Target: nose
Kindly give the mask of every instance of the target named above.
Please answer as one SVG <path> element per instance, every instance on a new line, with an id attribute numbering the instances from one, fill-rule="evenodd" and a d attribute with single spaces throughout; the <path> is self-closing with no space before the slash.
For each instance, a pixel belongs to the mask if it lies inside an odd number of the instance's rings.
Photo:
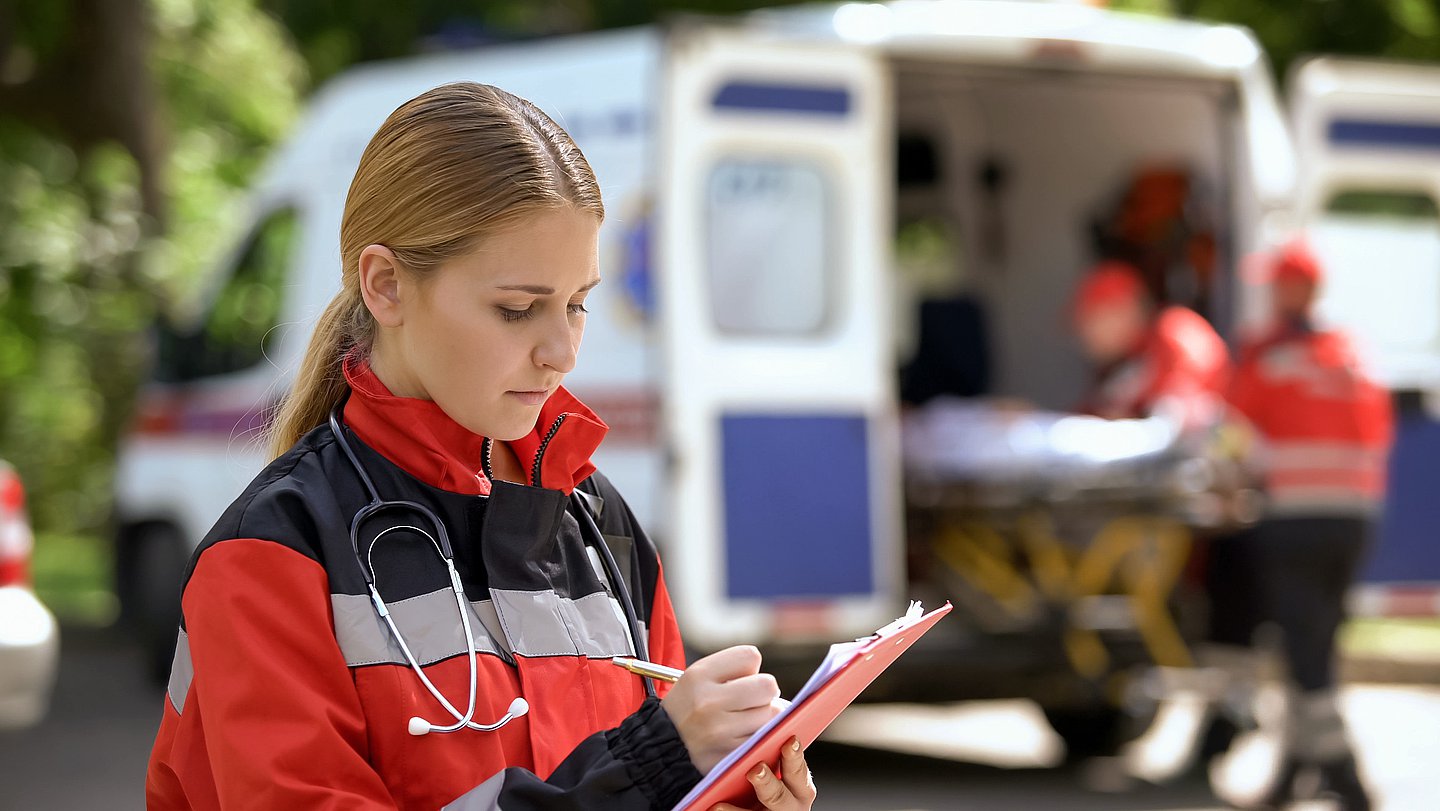
<path id="1" fill-rule="evenodd" d="M 580 337 L 580 329 L 570 322 L 569 318 L 562 315 L 559 319 L 547 319 L 541 330 L 533 355 L 536 365 L 550 369 L 562 374 L 567 374 L 575 367 Z"/>

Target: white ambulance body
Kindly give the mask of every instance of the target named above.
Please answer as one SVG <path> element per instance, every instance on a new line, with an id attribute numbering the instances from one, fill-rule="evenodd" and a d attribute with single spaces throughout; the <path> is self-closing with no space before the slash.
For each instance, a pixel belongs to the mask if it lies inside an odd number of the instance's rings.
<path id="1" fill-rule="evenodd" d="M 455 79 L 492 83 L 537 102 L 578 140 L 600 179 L 609 212 L 601 236 L 603 285 L 594 292 L 581 361 L 566 383 L 614 429 L 596 458 L 661 545 L 686 640 L 701 651 L 733 643 L 831 640 L 864 634 L 898 614 L 907 595 L 898 434 L 897 367 L 915 340 L 914 310 L 925 286 L 898 271 L 891 251 L 898 221 L 940 218 L 961 236 L 954 271 L 987 309 L 994 366 L 992 393 L 1059 409 L 1074 404 L 1086 377 L 1064 317 L 1071 288 L 1092 257 L 1086 226 L 1139 165 L 1180 165 L 1207 184 L 1222 268 L 1232 269 L 1291 226 L 1297 183 L 1295 150 L 1257 42 L 1244 29 L 1119 14 L 1080 4 L 954 1 L 811 7 L 518 44 L 361 67 L 326 85 L 257 183 L 248 213 L 189 339 L 162 341 L 159 380 L 144 393 L 140 419 L 122 454 L 118 498 L 122 593 L 132 617 L 168 629 L 182 560 L 267 458 L 254 436 L 262 413 L 289 385 L 315 318 L 339 286 L 338 236 L 343 200 L 361 151 L 385 115 L 407 98 Z M 1263 310 L 1228 270 L 1214 281 L 1212 319 L 1227 336 Z M 935 167 L 923 189 L 897 191 L 897 141 L 922 139 Z M 259 332 L 208 329 L 246 311 Z M 980 189 L 979 168 L 1004 165 L 1005 183 Z"/>

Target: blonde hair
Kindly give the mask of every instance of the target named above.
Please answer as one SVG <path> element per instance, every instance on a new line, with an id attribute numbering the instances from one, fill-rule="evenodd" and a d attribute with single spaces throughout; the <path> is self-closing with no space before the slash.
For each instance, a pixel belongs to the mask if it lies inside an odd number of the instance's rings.
<path id="1" fill-rule="evenodd" d="M 604 219 L 600 189 L 589 164 L 570 136 L 533 103 L 494 87 L 462 81 L 434 88 L 401 105 L 385 120 L 366 147 L 348 193 L 341 228 L 342 288 L 320 316 L 292 389 L 283 399 L 268 434 L 272 455 L 281 455 L 308 431 L 322 424 L 349 390 L 341 368 L 349 352 L 368 353 L 375 335 L 375 323 L 360 294 L 358 262 L 363 248 L 376 243 L 389 247 L 406 271 L 422 276 L 445 262 L 468 252 L 477 242 L 536 212 L 570 206 Z"/>

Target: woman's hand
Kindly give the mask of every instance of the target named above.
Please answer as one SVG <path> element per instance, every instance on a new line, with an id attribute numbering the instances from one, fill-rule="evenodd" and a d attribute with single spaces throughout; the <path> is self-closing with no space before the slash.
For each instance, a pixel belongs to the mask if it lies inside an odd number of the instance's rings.
<path id="1" fill-rule="evenodd" d="M 782 779 L 777 779 L 774 773 L 764 764 L 750 771 L 747 776 L 755 790 L 756 796 L 767 811 L 809 811 L 816 797 L 816 789 L 798 741 L 793 738 L 782 748 L 781 759 Z M 723 802 L 710 811 L 743 811 L 736 806 Z"/>
<path id="2" fill-rule="evenodd" d="M 780 711 L 774 702 L 781 694 L 773 676 L 759 672 L 762 656 L 754 646 L 738 646 L 723 650 L 694 662 L 660 702 L 674 724 L 696 767 L 702 773 L 707 773 L 722 759 Z"/>

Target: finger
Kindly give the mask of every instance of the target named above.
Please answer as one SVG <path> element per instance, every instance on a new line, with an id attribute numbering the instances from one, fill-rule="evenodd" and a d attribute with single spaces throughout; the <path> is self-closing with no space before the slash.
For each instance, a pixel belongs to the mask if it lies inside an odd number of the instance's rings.
<path id="1" fill-rule="evenodd" d="M 742 743 L 768 722 L 776 713 L 769 705 L 746 710 L 727 713 L 718 723 L 722 732 L 716 737 L 722 736 L 730 739 L 728 743 L 732 747 Z"/>
<path id="2" fill-rule="evenodd" d="M 791 792 L 800 803 L 802 808 L 808 808 L 815 801 L 816 793 L 813 776 L 810 772 L 798 739 L 792 738 L 781 750 L 781 770 L 784 782 Z"/>
<path id="3" fill-rule="evenodd" d="M 747 778 L 752 785 L 760 802 L 770 811 L 799 811 L 803 808 L 785 783 L 775 775 L 768 765 L 762 763 L 747 774 Z"/>
<path id="4" fill-rule="evenodd" d="M 727 648 L 699 659 L 687 669 L 687 673 L 697 673 L 711 680 L 725 682 L 758 673 L 761 661 L 761 654 L 756 647 L 747 645 Z"/>
<path id="5" fill-rule="evenodd" d="M 757 673 L 728 681 L 724 686 L 727 698 L 733 708 L 737 710 L 749 709 L 768 705 L 780 696 L 778 684 L 773 676 L 767 673 Z"/>

